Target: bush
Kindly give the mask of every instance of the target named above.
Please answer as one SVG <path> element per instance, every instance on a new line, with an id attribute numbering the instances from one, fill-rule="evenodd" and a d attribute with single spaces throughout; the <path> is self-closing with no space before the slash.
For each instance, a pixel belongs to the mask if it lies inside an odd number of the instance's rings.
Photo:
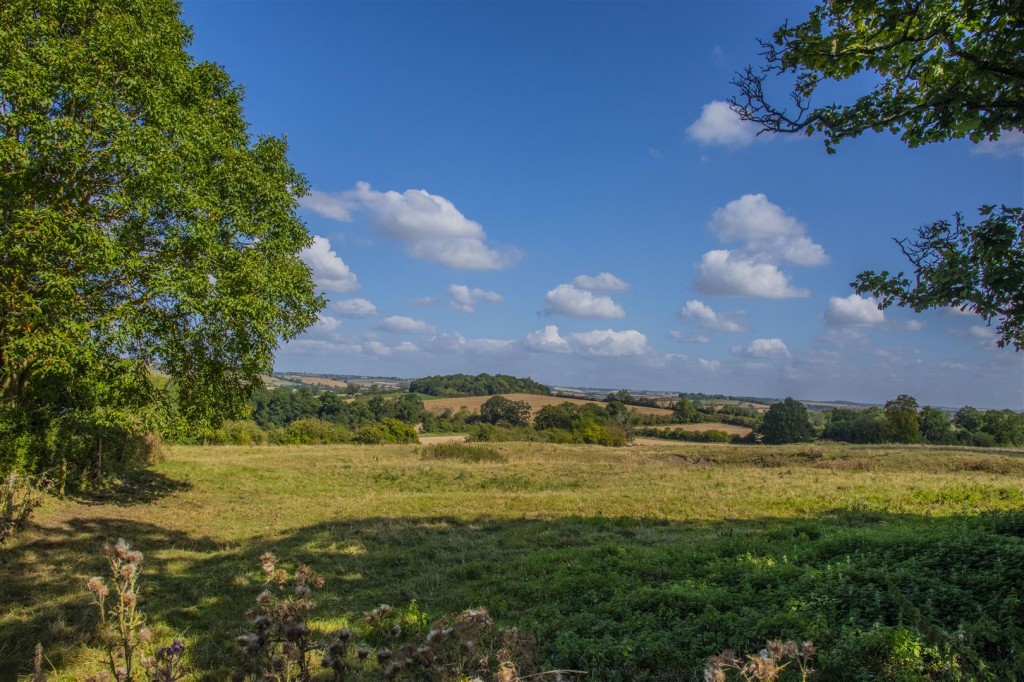
<path id="1" fill-rule="evenodd" d="M 515 428 L 496 426 L 489 424 L 476 424 L 469 428 L 469 435 L 467 440 L 471 442 L 533 442 L 542 441 L 543 437 L 536 431 L 528 427 L 521 427 Z"/>
<path id="2" fill-rule="evenodd" d="M 420 450 L 422 459 L 449 459 L 468 463 L 483 462 L 496 462 L 503 463 L 507 462 L 507 457 L 493 448 L 454 442 L 452 443 L 440 443 L 427 446 Z"/>
<path id="3" fill-rule="evenodd" d="M 278 444 L 303 445 L 349 443 L 354 439 L 351 432 L 343 426 L 317 419 L 303 419 L 292 422 L 282 429 L 273 430 L 268 434 L 270 442 Z"/>
<path id="4" fill-rule="evenodd" d="M 12 473 L 6 479 L 0 487 L 0 545 L 4 544 L 7 539 L 27 524 L 34 509 L 42 504 L 42 496 L 40 491 L 27 479 Z"/>
<path id="5" fill-rule="evenodd" d="M 418 436 L 414 427 L 406 423 L 393 418 L 387 418 L 378 423 L 361 428 L 355 433 L 354 442 L 362 444 L 416 443 L 418 442 Z"/>
<path id="6" fill-rule="evenodd" d="M 579 435 L 581 442 L 588 444 L 593 444 L 612 447 L 621 447 L 627 445 L 628 441 L 628 436 L 624 429 L 613 425 L 602 425 L 590 423 L 585 425 Z"/>
<path id="7" fill-rule="evenodd" d="M 150 428 L 149 415 L 144 419 L 124 411 L 98 407 L 88 410 L 71 410 L 58 414 L 42 409 L 0 408 L 0 472 L 45 475 L 54 482 L 58 492 L 87 489 L 126 471 L 153 463 L 160 456 L 162 443 L 158 435 Z"/>
<path id="8" fill-rule="evenodd" d="M 268 434 L 253 421 L 241 420 L 237 421 L 227 421 L 219 428 L 210 433 L 204 438 L 210 445 L 241 445 L 245 446 L 258 445 L 265 445 L 268 441 Z"/>
<path id="9" fill-rule="evenodd" d="M 736 435 L 731 435 L 723 431 L 714 429 L 703 431 L 692 431 L 679 428 L 670 430 L 666 429 L 642 429 L 638 431 L 638 435 L 649 437 L 690 442 L 707 443 L 749 443 L 754 442 L 752 438 Z"/>

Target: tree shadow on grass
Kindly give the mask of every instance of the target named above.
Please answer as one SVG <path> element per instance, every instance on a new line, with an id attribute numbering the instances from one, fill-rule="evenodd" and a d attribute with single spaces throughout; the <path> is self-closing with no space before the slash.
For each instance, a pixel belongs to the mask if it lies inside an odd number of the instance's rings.
<path id="1" fill-rule="evenodd" d="M 152 469 L 137 469 L 125 473 L 117 482 L 79 498 L 85 504 L 111 504 L 121 506 L 152 503 L 172 494 L 191 490 L 191 482 L 172 479 Z"/>
<path id="2" fill-rule="evenodd" d="M 700 679 L 703 660 L 725 648 L 756 652 L 769 637 L 814 641 L 820 648 L 821 679 L 868 679 L 884 675 L 885 653 L 904 626 L 921 638 L 924 647 L 945 645 L 969 674 L 983 662 L 1005 678 L 1024 676 L 1019 652 L 1024 642 L 1024 513 L 994 513 L 938 519 L 912 515 L 837 510 L 812 517 L 711 522 L 672 522 L 627 518 L 498 519 L 378 518 L 323 523 L 296 529 L 274 540 L 255 538 L 232 547 L 146 524 L 110 519 L 71 522 L 67 534 L 38 538 L 15 547 L 0 563 L 0 609 L 10 614 L 0 629 L 0 656 L 18 660 L 26 673 L 35 641 L 42 641 L 57 668 L 71 664 L 97 622 L 83 584 L 89 575 L 103 575 L 104 566 L 98 550 L 103 541 L 122 536 L 143 553 L 142 608 L 166 634 L 183 633 L 201 679 L 225 680 L 238 657 L 234 640 L 245 629 L 245 613 L 261 589 L 258 555 L 272 550 L 287 569 L 308 563 L 326 579 L 314 616 L 331 628 L 385 602 L 401 608 L 413 600 L 433 618 L 484 605 L 501 625 L 518 627 L 537 635 L 545 665 L 592 671 L 589 680 Z"/>

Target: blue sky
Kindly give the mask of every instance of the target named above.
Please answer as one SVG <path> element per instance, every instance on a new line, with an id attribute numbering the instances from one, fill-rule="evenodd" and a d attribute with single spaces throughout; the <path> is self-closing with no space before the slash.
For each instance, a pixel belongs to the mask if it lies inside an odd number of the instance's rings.
<path id="1" fill-rule="evenodd" d="M 1024 354 L 995 348 L 992 329 L 974 316 L 942 311 L 879 310 L 853 293 L 848 284 L 863 269 L 907 269 L 891 237 L 909 235 L 916 226 L 990 203 L 1020 204 L 1024 197 L 1024 143 L 1018 134 L 984 146 L 960 141 L 909 149 L 891 134 L 864 134 L 827 156 L 820 139 L 755 136 L 724 107 L 733 73 L 757 59 L 758 43 L 784 21 L 803 18 L 812 5 L 804 2 L 186 2 L 182 13 L 195 32 L 194 56 L 221 64 L 246 92 L 245 107 L 253 134 L 287 135 L 292 163 L 307 176 L 313 191 L 300 210 L 317 242 L 305 256 L 330 303 L 318 325 L 279 350 L 276 369 L 411 377 L 450 372 L 525 374 L 548 384 L 690 391 L 880 403 L 906 392 L 923 404 L 1024 408 Z M 838 89 L 840 97 L 871 84 L 864 80 Z"/>

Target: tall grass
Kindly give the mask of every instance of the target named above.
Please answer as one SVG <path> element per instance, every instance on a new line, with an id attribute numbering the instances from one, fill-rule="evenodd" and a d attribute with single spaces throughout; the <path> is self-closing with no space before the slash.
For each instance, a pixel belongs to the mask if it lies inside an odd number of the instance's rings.
<path id="1" fill-rule="evenodd" d="M 483 462 L 424 456 L 424 446 L 174 447 L 145 477 L 105 498 L 49 500 L 37 512 L 35 524 L 10 540 L 0 560 L 0 659 L 14 660 L 24 674 L 31 673 L 35 642 L 44 642 L 54 681 L 83 679 L 103 666 L 105 648 L 95 636 L 96 614 L 82 585 L 104 569 L 98 551 L 104 541 L 125 537 L 146 553 L 146 578 L 138 597 L 157 639 L 182 638 L 189 664 L 206 680 L 225 680 L 243 660 L 234 640 L 247 626 L 246 614 L 263 580 L 253 568 L 265 551 L 314 567 L 325 580 L 310 627 L 325 635 L 360 623 L 364 613 L 387 601 L 403 616 L 414 609 L 429 620 L 484 605 L 497 625 L 535 634 L 542 667 L 590 671 L 589 680 L 700 679 L 707 659 L 726 650 L 755 653 L 769 640 L 814 641 L 819 679 L 1024 679 L 1024 620 L 1024 458 L 981 450 L 814 445 L 765 447 L 678 443 L 617 448 L 510 442 L 493 448 L 507 460 Z"/>

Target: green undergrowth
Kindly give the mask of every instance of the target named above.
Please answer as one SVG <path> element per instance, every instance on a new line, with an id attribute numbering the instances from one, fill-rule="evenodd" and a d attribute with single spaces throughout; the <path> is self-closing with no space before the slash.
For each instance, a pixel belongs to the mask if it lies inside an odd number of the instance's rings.
<path id="1" fill-rule="evenodd" d="M 535 634 L 544 667 L 589 670 L 591 680 L 700 680 L 705 659 L 723 650 L 756 651 L 769 639 L 811 640 L 818 646 L 816 680 L 1016 679 L 1024 676 L 1024 462 L 1018 457 L 982 451 L 819 446 L 761 447 L 717 445 L 640 446 L 620 449 L 542 444 L 494 444 L 505 462 L 422 457 L 425 446 L 262 448 L 172 448 L 165 462 L 105 498 L 48 503 L 39 512 L 36 525 L 15 538 L 0 557 L 0 655 L 28 674 L 35 642 L 42 642 L 60 680 L 80 679 L 101 667 L 85 580 L 103 570 L 98 550 L 104 540 L 123 537 L 145 553 L 140 604 L 159 637 L 182 636 L 197 679 L 225 680 L 238 659 L 236 643 L 259 583 L 258 556 L 269 550 L 291 565 L 310 564 L 325 580 L 312 621 L 321 632 L 357 626 L 362 613 L 385 601 L 405 613 L 412 603 L 425 621 L 484 605 L 498 624 Z"/>

